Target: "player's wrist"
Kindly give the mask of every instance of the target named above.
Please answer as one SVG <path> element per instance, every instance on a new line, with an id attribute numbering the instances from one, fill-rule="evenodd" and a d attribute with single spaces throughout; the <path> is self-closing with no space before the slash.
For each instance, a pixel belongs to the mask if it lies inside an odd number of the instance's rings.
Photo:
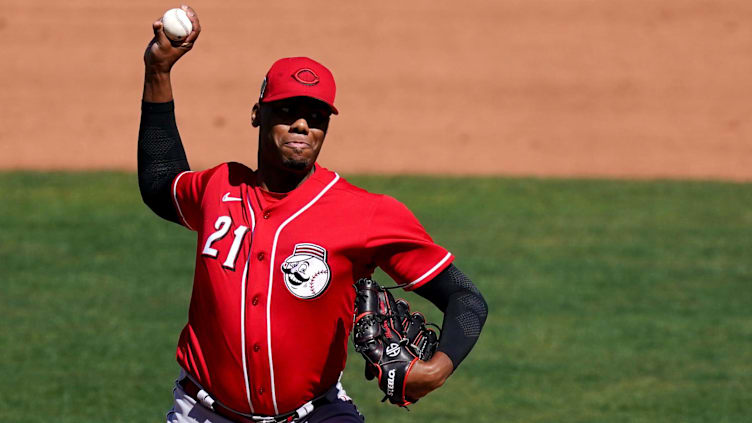
<path id="1" fill-rule="evenodd" d="M 426 393 L 437 389 L 443 385 L 451 374 L 453 367 L 449 358 L 444 353 L 438 352 L 428 361 L 416 360 L 408 376 L 408 385 L 411 385 Z"/>
<path id="2" fill-rule="evenodd" d="M 147 71 L 144 82 L 143 101 L 154 103 L 161 103 L 173 100 L 172 91 L 169 72 L 161 72 L 157 71 L 151 72 Z"/>
<path id="3" fill-rule="evenodd" d="M 433 386 L 433 389 L 436 389 L 444 384 L 451 374 L 454 368 L 451 359 L 444 353 L 438 350 L 431 359 L 426 362 L 429 378 Z"/>
<path id="4" fill-rule="evenodd" d="M 148 82 L 162 82 L 169 81 L 170 77 L 171 69 L 168 67 L 156 65 L 145 65 L 145 76 Z"/>

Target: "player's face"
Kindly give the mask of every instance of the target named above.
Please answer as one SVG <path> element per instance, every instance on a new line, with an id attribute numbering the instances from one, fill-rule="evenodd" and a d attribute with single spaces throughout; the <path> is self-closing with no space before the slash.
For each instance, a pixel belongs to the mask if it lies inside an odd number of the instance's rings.
<path id="1" fill-rule="evenodd" d="M 330 111 L 325 104 L 313 99 L 302 97 L 298 97 L 254 106 L 253 122 L 254 126 L 259 126 L 259 158 L 267 164 L 274 165 L 280 165 L 289 170 L 296 171 L 308 171 L 313 165 L 321 149 L 328 127 Z"/>

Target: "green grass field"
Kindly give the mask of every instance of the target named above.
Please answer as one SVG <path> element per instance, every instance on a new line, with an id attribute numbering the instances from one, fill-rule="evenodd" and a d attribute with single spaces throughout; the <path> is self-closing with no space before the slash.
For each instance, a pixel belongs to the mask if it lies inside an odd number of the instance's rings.
<path id="1" fill-rule="evenodd" d="M 476 348 L 444 387 L 413 406 L 409 412 L 380 403 L 381 392 L 362 378 L 362 358 L 352 353 L 343 383 L 370 422 L 749 422 L 752 418 L 752 184 L 704 182 L 648 182 L 487 178 L 353 177 L 348 179 L 375 192 L 386 192 L 402 200 L 414 211 L 437 241 L 457 254 L 457 263 L 480 287 L 490 305 L 490 315 Z M 178 369 L 174 359 L 175 343 L 186 318 L 192 278 L 195 239 L 193 233 L 155 217 L 140 201 L 135 175 L 115 173 L 1 173 L 0 184 L 0 422 L 163 422 Z M 430 310 L 430 306 L 409 295 L 419 309 Z M 429 317 L 440 322 L 440 314 L 428 312 Z"/>

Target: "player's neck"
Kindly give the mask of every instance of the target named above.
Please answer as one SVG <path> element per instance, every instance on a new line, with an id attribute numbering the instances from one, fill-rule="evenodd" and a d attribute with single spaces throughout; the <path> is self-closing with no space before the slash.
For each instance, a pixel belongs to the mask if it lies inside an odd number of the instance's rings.
<path id="1" fill-rule="evenodd" d="M 264 166 L 260 162 L 257 174 L 257 180 L 260 187 L 267 191 L 281 193 L 286 193 L 291 191 L 298 187 L 314 173 L 315 168 L 313 167 L 307 171 L 299 172 L 283 169 L 275 168 L 271 166 Z"/>

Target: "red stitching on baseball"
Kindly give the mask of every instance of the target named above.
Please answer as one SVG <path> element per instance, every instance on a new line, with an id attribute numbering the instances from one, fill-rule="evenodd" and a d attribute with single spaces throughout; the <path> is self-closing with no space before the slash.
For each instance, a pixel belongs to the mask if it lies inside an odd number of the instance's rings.
<path id="1" fill-rule="evenodd" d="M 314 289 L 314 281 L 316 277 L 322 274 L 327 274 L 329 273 L 327 269 L 324 269 L 320 271 L 311 276 L 309 284 L 310 289 L 312 294 L 316 294 L 315 290 Z"/>

